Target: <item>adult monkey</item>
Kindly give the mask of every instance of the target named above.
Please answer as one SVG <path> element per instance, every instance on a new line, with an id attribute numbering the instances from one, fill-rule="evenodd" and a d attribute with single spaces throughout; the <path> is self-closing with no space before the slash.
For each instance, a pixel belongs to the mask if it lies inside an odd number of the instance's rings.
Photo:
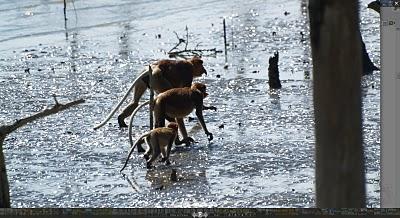
<path id="1" fill-rule="evenodd" d="M 209 141 L 213 140 L 213 135 L 207 129 L 204 119 L 202 111 L 209 109 L 216 109 L 213 107 L 207 107 L 203 105 L 203 99 L 208 96 L 205 85 L 201 83 L 195 83 L 190 87 L 178 88 L 174 88 L 166 91 L 160 94 L 155 98 L 154 103 L 154 107 L 155 127 L 161 127 L 165 126 L 165 121 L 166 117 L 175 118 L 183 137 L 183 141 L 179 141 L 178 136 L 176 139 L 175 144 L 179 145 L 183 143 L 188 144 L 195 141 L 190 137 L 188 137 L 186 129 L 183 120 L 183 118 L 189 114 L 195 109 L 196 111 L 196 115 L 204 131 L 207 136 Z M 133 147 L 132 132 L 132 128 L 133 118 L 139 109 L 150 103 L 147 100 L 146 102 L 138 106 L 133 113 L 130 119 L 129 126 L 129 137 L 131 145 Z M 138 151 L 143 149 L 138 144 Z"/>
<path id="2" fill-rule="evenodd" d="M 200 57 L 194 57 L 188 60 L 161 60 L 151 64 L 148 70 L 144 70 L 133 83 L 122 99 L 104 121 L 95 127 L 93 129 L 98 129 L 107 123 L 119 108 L 134 87 L 134 98 L 132 103 L 128 105 L 118 117 L 118 121 L 119 127 L 127 127 L 124 121 L 138 106 L 139 100 L 150 85 L 149 82 L 149 73 L 152 72 L 152 82 L 151 86 L 157 93 L 161 93 L 172 88 L 190 87 L 194 77 L 199 77 L 203 74 L 208 74 L 203 65 L 203 62 Z"/>

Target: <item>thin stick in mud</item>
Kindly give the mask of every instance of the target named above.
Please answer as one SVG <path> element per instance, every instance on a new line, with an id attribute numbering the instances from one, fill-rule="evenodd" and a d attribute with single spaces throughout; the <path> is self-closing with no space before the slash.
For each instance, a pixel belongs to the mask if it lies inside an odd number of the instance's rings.
<path id="1" fill-rule="evenodd" d="M 225 63 L 227 63 L 227 46 L 226 31 L 226 25 L 225 18 L 223 19 L 223 23 L 224 39 L 224 47 L 225 51 L 224 49 L 225 53 Z"/>
<path id="2" fill-rule="evenodd" d="M 68 40 L 68 36 L 67 23 L 66 7 L 66 0 L 63 1 L 64 9 L 63 7 L 64 17 L 64 24 L 65 30 L 66 40 Z"/>

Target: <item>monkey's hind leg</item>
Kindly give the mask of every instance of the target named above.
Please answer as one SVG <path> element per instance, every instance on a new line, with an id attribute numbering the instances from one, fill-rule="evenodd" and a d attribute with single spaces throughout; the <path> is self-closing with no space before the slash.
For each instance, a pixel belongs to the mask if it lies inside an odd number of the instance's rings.
<path id="1" fill-rule="evenodd" d="M 161 152 L 162 158 L 160 162 L 165 162 L 165 163 L 167 166 L 171 164 L 169 160 L 169 154 L 168 152 L 169 148 L 168 150 L 169 145 L 167 145 L 161 148 Z"/>
<path id="2" fill-rule="evenodd" d="M 149 169 L 153 168 L 152 163 L 156 160 L 160 153 L 160 150 L 158 149 L 154 149 L 150 159 L 147 162 L 147 166 L 146 164 L 147 169 Z"/>
<path id="3" fill-rule="evenodd" d="M 146 90 L 147 88 L 146 84 L 143 80 L 139 80 L 135 86 L 134 91 L 134 97 L 133 102 L 128 105 L 122 112 L 118 117 L 118 123 L 120 128 L 127 127 L 128 127 L 124 121 L 125 118 L 129 117 L 138 106 L 140 99 Z"/>
<path id="4" fill-rule="evenodd" d="M 152 138 L 146 140 L 149 142 L 150 142 L 149 147 L 151 147 L 152 151 L 151 157 L 147 162 L 147 169 L 151 169 L 152 167 L 152 163 L 156 160 L 160 153 L 160 147 L 158 141 L 156 137 Z"/>
<path id="5" fill-rule="evenodd" d="M 169 159 L 170 154 L 173 142 L 174 142 L 174 138 L 172 138 L 166 147 L 165 149 L 164 147 L 164 153 L 166 154 L 163 154 L 163 158 L 166 163 L 166 164 L 168 167 L 171 163 Z"/>
<path id="6" fill-rule="evenodd" d="M 150 157 L 149 157 L 152 152 L 152 147 L 150 143 L 149 137 L 146 137 L 145 140 L 148 146 L 148 148 L 146 152 L 144 153 L 143 157 L 144 157 L 146 161 L 148 161 Z"/>

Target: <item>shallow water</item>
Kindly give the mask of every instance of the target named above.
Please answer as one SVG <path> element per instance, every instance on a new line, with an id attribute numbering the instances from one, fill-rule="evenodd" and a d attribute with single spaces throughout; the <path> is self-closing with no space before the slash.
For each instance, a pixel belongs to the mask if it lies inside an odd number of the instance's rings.
<path id="1" fill-rule="evenodd" d="M 312 89 L 309 46 L 307 40 L 302 40 L 301 31 L 307 39 L 308 27 L 306 8 L 300 0 L 198 1 L 136 1 L 82 1 L 68 2 L 68 21 L 65 28 L 61 1 L 46 0 L 38 1 L 17 1 L 2 0 L 0 4 L 0 51 L 0 120 L 2 125 L 36 112 L 55 103 L 51 96 L 54 92 L 61 103 L 83 97 L 87 100 L 84 104 L 25 126 L 7 137 L 4 148 L 11 193 L 12 207 L 314 207 L 314 147 Z M 183 37 L 187 25 L 189 32 L 189 49 L 200 43 L 199 48 L 223 50 L 222 17 L 227 21 L 229 69 L 223 70 L 224 54 L 203 57 L 209 74 L 197 80 L 207 84 L 210 96 L 205 103 L 218 107 L 218 112 L 205 111 L 206 126 L 214 135 L 214 140 L 209 144 L 197 121 L 187 121 L 188 132 L 199 142 L 188 148 L 176 148 L 171 156 L 172 165 L 168 167 L 158 164 L 155 170 L 147 172 L 143 159 L 135 154 L 124 171 L 125 177 L 119 173 L 129 149 L 127 130 L 118 129 L 115 117 L 107 126 L 95 131 L 93 125 L 101 121 L 122 96 L 139 71 L 152 60 L 168 57 L 165 53 L 178 43 L 174 31 Z M 363 78 L 364 143 L 366 158 L 367 191 L 368 207 L 379 206 L 380 111 L 379 106 L 379 72 Z M 362 1 L 360 10 L 362 34 L 371 58 L 379 65 L 379 16 L 366 8 L 367 1 Z M 283 89 L 275 93 L 269 91 L 267 81 L 268 59 L 277 49 L 280 53 L 279 67 Z M 135 119 L 135 137 L 148 130 L 148 113 L 143 109 Z M 168 179 L 173 168 L 181 180 L 173 183 Z M 284 11 L 291 13 L 285 17 Z"/>

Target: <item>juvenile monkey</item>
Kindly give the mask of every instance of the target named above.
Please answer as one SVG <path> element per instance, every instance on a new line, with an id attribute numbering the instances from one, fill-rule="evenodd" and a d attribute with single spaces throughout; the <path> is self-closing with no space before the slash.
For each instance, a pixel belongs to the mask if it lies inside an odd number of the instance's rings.
<path id="1" fill-rule="evenodd" d="M 148 69 L 143 71 L 130 87 L 122 99 L 107 117 L 104 121 L 94 128 L 95 130 L 107 123 L 119 108 L 128 96 L 132 89 L 134 89 L 134 97 L 133 102 L 126 107 L 118 117 L 118 123 L 120 127 L 127 127 L 124 121 L 124 119 L 131 115 L 134 110 L 138 107 L 139 101 L 142 96 L 149 86 L 158 94 L 172 88 L 190 87 L 194 77 L 199 77 L 203 74 L 207 74 L 207 72 L 203 66 L 203 61 L 198 57 L 194 57 L 188 60 L 160 60 L 150 65 Z M 151 84 L 149 84 L 150 80 L 150 72 L 152 76 Z"/>
<path id="2" fill-rule="evenodd" d="M 205 107 L 203 104 L 203 99 L 209 95 L 206 92 L 206 86 L 201 83 L 195 83 L 190 87 L 178 88 L 174 88 L 166 91 L 160 94 L 155 98 L 154 103 L 154 109 L 155 127 L 161 127 L 165 126 L 165 120 L 167 116 L 171 118 L 175 118 L 183 137 L 183 141 L 179 141 L 178 136 L 176 142 L 174 143 L 178 145 L 184 143 L 189 144 L 195 141 L 190 137 L 188 137 L 186 129 L 184 123 L 183 118 L 189 114 L 196 108 L 196 115 L 204 131 L 207 136 L 209 141 L 213 140 L 213 135 L 207 129 L 203 116 L 203 110 L 209 109 L 214 107 Z M 138 107 L 133 113 L 130 120 L 129 127 L 129 132 L 131 132 L 132 126 L 132 121 L 134 116 L 139 109 L 145 105 L 149 104 L 149 100 Z"/>
<path id="3" fill-rule="evenodd" d="M 167 163 L 165 164 L 170 165 L 169 157 L 172 145 L 175 140 L 177 136 L 178 126 L 176 123 L 170 122 L 167 127 L 162 127 L 156 128 L 139 137 L 139 138 L 131 148 L 125 163 L 120 172 L 125 168 L 134 149 L 137 145 L 139 146 L 143 143 L 143 139 L 147 142 L 148 148 L 145 153 L 144 156 L 147 162 L 146 166 L 149 170 L 152 166 L 152 162 L 157 159 L 157 158 L 161 152 L 162 157 L 161 161 Z M 149 157 L 151 154 L 151 158 Z"/>

